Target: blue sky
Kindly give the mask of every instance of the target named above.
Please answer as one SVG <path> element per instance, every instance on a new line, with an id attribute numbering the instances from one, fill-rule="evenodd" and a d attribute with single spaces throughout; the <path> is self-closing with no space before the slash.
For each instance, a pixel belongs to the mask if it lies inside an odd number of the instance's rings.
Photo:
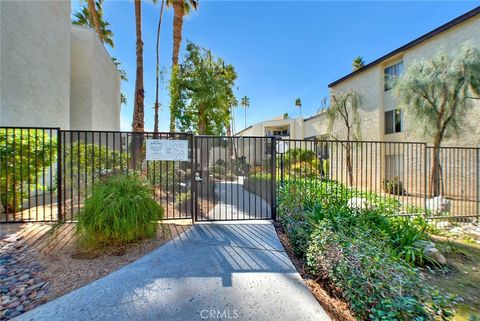
<path id="1" fill-rule="evenodd" d="M 425 2 L 297 1 L 210 1 L 200 0 L 200 9 L 185 18 L 181 56 L 187 39 L 212 50 L 215 54 L 236 67 L 238 77 L 236 94 L 238 98 L 248 95 L 251 105 L 247 112 L 247 125 L 285 113 L 293 117 L 299 116 L 299 111 L 294 106 L 295 98 L 300 97 L 303 103 L 302 116 L 314 115 L 320 107 L 322 99 L 328 95 L 328 84 L 350 72 L 352 60 L 360 54 L 367 63 L 479 5 L 479 1 Z M 127 95 L 128 105 L 122 107 L 122 130 L 131 130 L 135 76 L 135 26 L 133 1 L 106 0 L 104 7 L 105 19 L 109 22 L 114 33 L 115 49 L 107 48 L 111 55 L 118 58 L 127 72 L 129 81 L 122 84 L 122 91 Z M 154 5 L 149 1 L 143 1 L 144 76 L 145 88 L 145 130 L 153 130 L 153 109 L 155 93 L 155 44 L 160 5 Z M 171 66 L 173 10 L 167 9 L 164 16 L 161 38 L 161 66 L 169 70 Z M 160 115 L 160 130 L 168 131 L 168 92 L 165 83 L 160 93 L 163 110 Z M 244 128 L 244 109 L 235 108 L 236 132 Z M 79 2 L 73 2 L 72 11 L 78 10 Z"/>

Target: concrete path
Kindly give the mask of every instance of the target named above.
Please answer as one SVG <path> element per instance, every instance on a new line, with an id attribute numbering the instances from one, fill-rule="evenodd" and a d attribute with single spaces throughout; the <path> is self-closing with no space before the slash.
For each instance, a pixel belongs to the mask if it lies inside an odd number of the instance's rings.
<path id="1" fill-rule="evenodd" d="M 331 320 L 306 287 L 280 244 L 273 226 L 270 222 L 249 222 L 247 223 L 197 224 L 180 236 L 140 259 L 107 276 L 20 316 L 16 320 L 113 320 L 117 321 L 130 320 L 177 320 L 181 321 L 200 320 L 230 320 L 274 321 Z"/>
<path id="2" fill-rule="evenodd" d="M 243 187 L 243 177 L 238 177 L 236 181 L 217 181 L 215 187 L 215 192 L 218 202 L 214 208 L 203 219 L 208 220 L 257 219 L 271 219 L 271 212 L 270 205 L 263 199 L 255 194 L 250 192 Z M 264 186 L 265 190 L 271 186 Z"/>

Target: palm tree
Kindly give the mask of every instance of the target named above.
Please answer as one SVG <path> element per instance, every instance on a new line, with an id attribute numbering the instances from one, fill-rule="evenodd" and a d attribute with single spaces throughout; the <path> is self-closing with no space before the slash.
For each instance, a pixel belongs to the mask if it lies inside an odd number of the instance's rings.
<path id="1" fill-rule="evenodd" d="M 249 108 L 250 104 L 249 97 L 245 96 L 243 97 L 242 97 L 241 101 L 241 105 L 244 109 L 245 113 L 244 121 L 245 119 L 245 128 L 247 127 L 246 124 L 246 118 L 247 112 L 247 108 Z"/>
<path id="2" fill-rule="evenodd" d="M 132 126 L 134 132 L 144 132 L 144 98 L 143 75 L 143 52 L 142 29 L 141 0 L 134 0 L 135 11 L 136 33 L 136 78 L 135 87 L 134 106 L 133 121 Z"/>
<path id="3" fill-rule="evenodd" d="M 365 62 L 361 56 L 357 56 L 352 63 L 353 72 L 365 66 Z"/>
<path id="4" fill-rule="evenodd" d="M 159 121 L 159 72 L 160 74 L 159 65 L 159 53 L 160 35 L 162 20 L 165 1 L 166 0 L 162 0 L 158 25 L 157 29 L 156 50 L 156 90 L 155 103 L 154 110 L 155 108 L 154 123 L 154 133 L 158 133 Z"/>
<path id="5" fill-rule="evenodd" d="M 197 10 L 198 6 L 198 0 L 167 0 L 166 4 L 169 7 L 173 7 L 174 11 L 173 32 L 173 43 L 172 66 L 172 74 L 175 72 L 178 65 L 178 62 L 180 47 L 182 40 L 183 17 L 189 13 L 191 9 Z M 175 115 L 174 110 L 173 103 L 171 104 L 170 119 L 170 131 L 175 131 Z"/>
<path id="6" fill-rule="evenodd" d="M 107 44 L 113 48 L 114 47 L 113 36 L 113 32 L 109 28 L 110 24 L 103 19 L 103 11 L 102 7 L 103 3 L 103 0 L 98 0 L 92 10 L 90 4 L 94 2 L 89 0 L 88 3 L 88 8 L 83 6 L 81 7 L 80 11 L 75 13 L 74 16 L 75 19 L 71 22 L 74 24 L 83 26 L 93 28 L 102 42 Z"/>
<path id="7" fill-rule="evenodd" d="M 298 97 L 295 101 L 295 106 L 299 108 L 300 113 L 300 117 L 302 117 L 301 109 L 302 105 L 301 99 L 299 98 Z"/>
<path id="8" fill-rule="evenodd" d="M 92 20 L 94 28 L 99 37 L 101 37 L 101 34 L 100 25 L 96 10 L 96 6 L 94 2 L 94 0 L 87 0 L 88 7 L 88 11 L 91 18 L 94 18 L 90 20 Z"/>

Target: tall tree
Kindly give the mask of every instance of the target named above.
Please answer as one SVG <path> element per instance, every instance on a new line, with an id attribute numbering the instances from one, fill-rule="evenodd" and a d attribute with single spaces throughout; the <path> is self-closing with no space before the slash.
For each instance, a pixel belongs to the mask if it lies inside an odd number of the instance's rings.
<path id="1" fill-rule="evenodd" d="M 133 132 L 137 132 L 144 133 L 144 94 L 143 71 L 143 51 L 142 28 L 141 0 L 134 0 L 136 32 L 136 78 L 135 82 L 134 105 L 132 128 Z M 132 136 L 132 146 L 131 144 L 132 152 L 131 165 L 134 169 L 139 164 L 143 143 L 143 134 L 138 135 L 134 134 Z"/>
<path id="2" fill-rule="evenodd" d="M 302 117 L 301 109 L 302 105 L 302 102 L 300 98 L 297 98 L 295 101 L 295 105 L 298 109 L 299 107 L 300 117 Z"/>
<path id="3" fill-rule="evenodd" d="M 241 98 L 241 105 L 244 109 L 244 116 L 245 128 L 247 128 L 246 122 L 247 120 L 247 110 L 250 106 L 250 102 L 249 97 L 245 96 Z"/>
<path id="4" fill-rule="evenodd" d="M 103 19 L 103 0 L 97 0 L 93 6 L 93 0 L 88 0 L 88 7 L 82 6 L 79 11 L 74 14 L 74 18 L 72 21 L 73 24 L 79 25 L 91 28 L 93 28 L 101 41 L 107 44 L 113 48 L 114 46 L 113 37 L 113 33 L 111 29 L 109 29 L 110 24 Z"/>
<path id="5" fill-rule="evenodd" d="M 352 65 L 353 71 L 355 71 L 365 66 L 365 62 L 361 56 L 358 56 L 353 60 Z"/>
<path id="6" fill-rule="evenodd" d="M 463 44 L 453 56 L 442 53 L 429 60 L 420 60 L 412 63 L 404 74 L 396 82 L 394 86 L 394 93 L 399 99 L 400 105 L 410 114 L 415 125 L 423 128 L 425 136 L 433 139 L 433 149 L 430 186 L 430 192 L 433 197 L 441 194 L 440 185 L 441 166 L 440 161 L 440 147 L 443 140 L 458 133 L 465 118 L 466 112 L 473 107 L 473 100 L 480 100 L 480 50 L 467 44 Z"/>
<path id="7" fill-rule="evenodd" d="M 352 149 L 352 142 L 360 140 L 361 138 L 359 109 L 361 108 L 363 99 L 361 95 L 353 90 L 348 92 L 336 93 L 332 94 L 329 108 L 327 109 L 328 131 L 333 138 L 340 141 L 341 145 L 345 149 L 346 159 L 346 165 L 348 173 L 349 184 L 353 185 Z M 341 133 L 345 133 L 345 137 L 337 137 L 334 133 L 334 125 L 337 120 L 340 122 L 340 126 L 344 127 Z"/>
<path id="8" fill-rule="evenodd" d="M 189 131 L 201 134 L 219 135 L 224 134 L 229 125 L 231 118 L 231 108 L 238 103 L 234 95 L 233 90 L 237 76 L 233 66 L 227 64 L 220 58 L 215 58 L 209 50 L 200 47 L 192 43 L 188 43 L 185 61 L 179 67 L 177 76 L 172 84 L 179 89 L 176 108 L 178 112 L 178 122 L 179 128 L 183 131 Z"/>
<path id="9" fill-rule="evenodd" d="M 176 77 L 175 75 L 178 71 L 178 61 L 180 48 L 182 40 L 183 19 L 185 15 L 189 14 L 192 8 L 197 11 L 198 7 L 198 0 L 167 0 L 167 6 L 172 7 L 174 11 L 173 30 L 173 43 L 172 66 L 172 79 Z M 171 92 L 170 120 L 170 131 L 175 131 L 175 120 L 176 112 L 175 110 L 176 100 L 181 98 L 175 95 L 176 90 L 174 89 L 173 96 Z"/>
<path id="10" fill-rule="evenodd" d="M 141 0 L 134 0 L 135 12 L 136 36 L 136 71 L 135 92 L 134 101 L 133 124 L 132 122 L 133 131 L 138 132 L 144 132 L 144 94 L 143 71 L 143 51 L 142 28 Z"/>
<path id="11" fill-rule="evenodd" d="M 155 99 L 154 112 L 155 110 L 154 119 L 154 133 L 158 133 L 159 125 L 159 86 L 160 64 L 160 55 L 159 51 L 160 41 L 160 34 L 162 21 L 165 2 L 165 0 L 162 0 L 161 4 L 159 20 L 157 29 L 156 48 L 156 90 Z"/>

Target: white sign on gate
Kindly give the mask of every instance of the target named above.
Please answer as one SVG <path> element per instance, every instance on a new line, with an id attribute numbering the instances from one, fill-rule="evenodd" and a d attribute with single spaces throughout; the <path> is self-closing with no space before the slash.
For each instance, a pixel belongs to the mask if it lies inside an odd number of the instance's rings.
<path id="1" fill-rule="evenodd" d="M 146 160 L 173 161 L 188 161 L 188 140 L 178 140 L 156 139 L 146 139 Z"/>

